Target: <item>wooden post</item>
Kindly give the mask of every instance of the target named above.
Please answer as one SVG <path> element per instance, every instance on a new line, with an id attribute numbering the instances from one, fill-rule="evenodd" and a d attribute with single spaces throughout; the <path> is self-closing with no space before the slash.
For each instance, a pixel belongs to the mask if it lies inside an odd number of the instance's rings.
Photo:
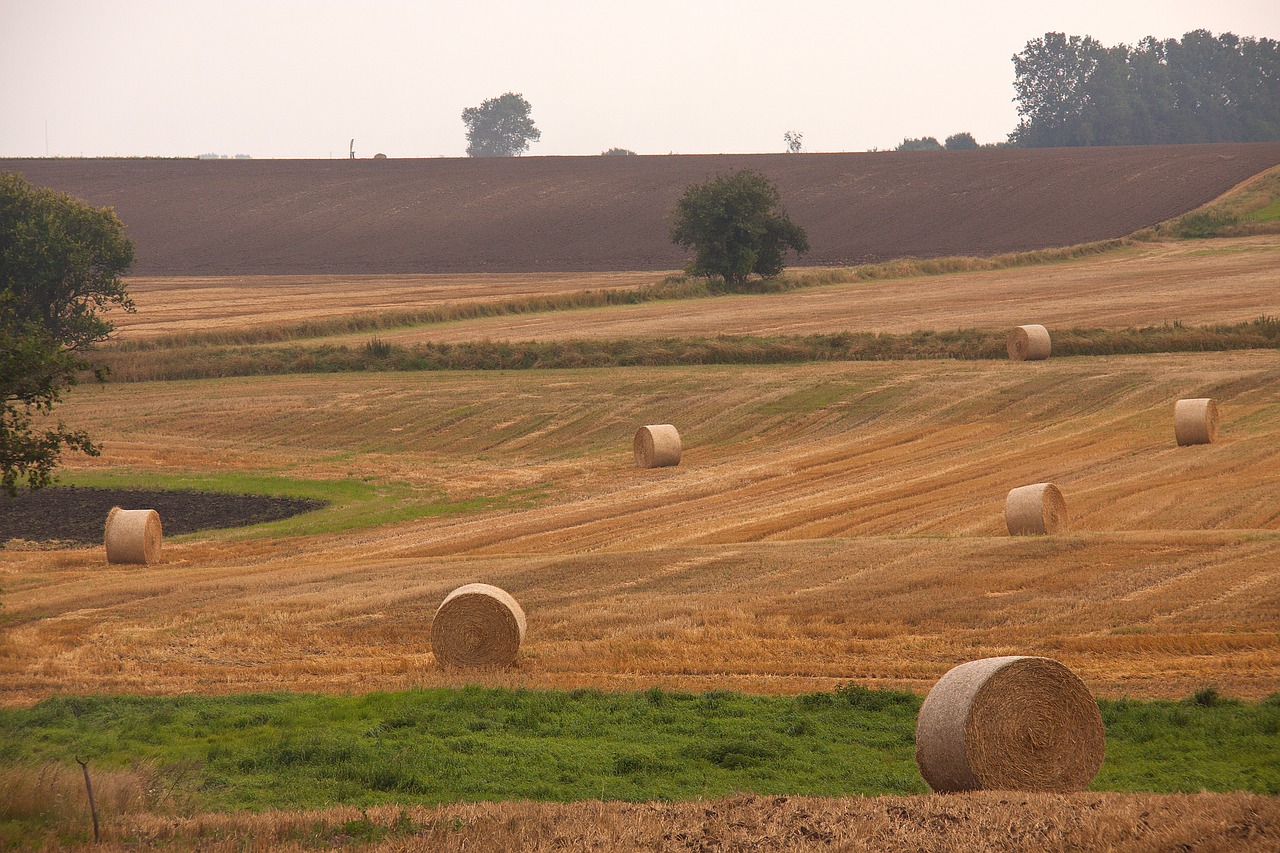
<path id="1" fill-rule="evenodd" d="M 82 768 L 92 818 L 95 843 L 99 842 L 100 838 L 99 829 L 99 824 L 93 792 L 87 767 L 87 760 L 82 760 L 77 757 L 75 760 Z"/>

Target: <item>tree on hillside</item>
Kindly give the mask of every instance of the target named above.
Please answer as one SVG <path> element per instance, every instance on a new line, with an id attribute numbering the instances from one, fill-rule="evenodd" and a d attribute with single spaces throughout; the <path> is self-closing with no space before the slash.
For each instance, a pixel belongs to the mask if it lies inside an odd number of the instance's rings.
<path id="1" fill-rule="evenodd" d="M 466 127 L 467 155 L 473 157 L 501 157 L 518 156 L 529 148 L 530 143 L 540 140 L 541 131 L 537 129 L 531 117 L 531 105 L 521 94 L 509 92 L 498 97 L 485 100 L 477 107 L 469 107 L 462 112 L 462 119 Z"/>
<path id="2" fill-rule="evenodd" d="M 759 173 L 744 170 L 687 187 L 674 212 L 670 235 L 673 242 L 695 251 L 695 259 L 686 267 L 689 274 L 709 277 L 720 276 L 729 284 L 743 283 L 753 272 L 767 278 L 778 275 L 784 268 L 784 254 L 789 249 L 801 254 L 810 250 L 805 230 L 792 222 L 782 208 L 780 196 L 773 183 Z"/>
<path id="3" fill-rule="evenodd" d="M 980 147 L 976 140 L 971 133 L 965 132 L 961 132 L 947 137 L 944 144 L 945 149 L 949 151 L 960 150 L 974 150 Z"/>
<path id="4" fill-rule="evenodd" d="M 929 136 L 918 138 L 906 138 L 894 149 L 897 151 L 940 151 L 944 148 L 935 137 Z"/>
<path id="5" fill-rule="evenodd" d="M 109 208 L 98 209 L 69 196 L 33 186 L 17 175 L 0 173 L 0 488 L 13 495 L 22 480 L 32 489 L 47 486 L 64 447 L 95 455 L 100 451 L 85 432 L 47 424 L 47 418 L 65 390 L 76 384 L 78 372 L 93 369 L 100 380 L 106 372 L 89 359 L 89 348 L 107 338 L 114 326 L 99 315 L 113 307 L 134 311 L 121 277 L 133 263 L 133 244 L 124 236 L 124 227 Z"/>
<path id="6" fill-rule="evenodd" d="M 1053 33 L 1028 41 L 1023 51 L 1013 57 L 1015 72 L 1015 101 L 1021 118 L 1009 141 L 1029 147 L 1280 140 L 1280 42 L 1198 30 L 1186 33 L 1181 40 L 1144 38 L 1134 47 L 1122 44 L 1106 47 L 1092 38 Z"/>

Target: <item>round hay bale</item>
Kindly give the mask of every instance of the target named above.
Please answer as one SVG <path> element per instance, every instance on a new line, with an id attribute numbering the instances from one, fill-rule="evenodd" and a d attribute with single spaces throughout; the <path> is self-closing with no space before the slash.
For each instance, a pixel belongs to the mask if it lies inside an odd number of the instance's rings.
<path id="1" fill-rule="evenodd" d="M 1051 351 L 1051 339 L 1048 331 L 1043 325 L 1021 325 L 1010 331 L 1007 337 L 1007 350 L 1010 360 L 1016 361 L 1048 359 Z"/>
<path id="2" fill-rule="evenodd" d="M 919 712 L 916 734 L 916 758 L 921 774 L 934 791 L 1010 790 L 1070 793 L 1083 790 L 1096 775 L 1105 756 L 1104 728 L 1096 701 L 1079 677 L 1061 663 L 1044 657 L 1010 656 L 975 660 L 952 668 L 932 687 Z"/>
<path id="3" fill-rule="evenodd" d="M 652 468 L 678 465 L 681 459 L 682 449 L 681 439 L 676 428 L 669 424 L 641 426 L 635 434 L 633 441 L 633 450 L 637 466 L 641 468 Z"/>
<path id="4" fill-rule="evenodd" d="M 1065 500 L 1057 486 L 1051 483 L 1040 483 L 1016 488 L 1007 493 L 1005 515 L 1009 535 L 1040 534 L 1050 534 L 1067 530 L 1068 518 Z"/>
<path id="5" fill-rule="evenodd" d="M 1174 417 L 1175 435 L 1178 446 L 1183 446 L 1213 443 L 1217 438 L 1219 415 L 1217 404 L 1212 398 L 1180 399 L 1175 404 Z"/>
<path id="6" fill-rule="evenodd" d="M 108 515 L 104 534 L 107 559 L 109 564 L 150 564 L 159 561 L 162 542 L 162 526 L 159 514 L 153 509 L 128 510 L 113 506 Z"/>
<path id="7" fill-rule="evenodd" d="M 504 590 L 488 584 L 474 583 L 459 587 L 448 594 L 437 610 L 431 629 L 431 646 L 437 660 L 442 666 L 458 668 L 493 667 L 508 667 L 513 664 L 526 630 L 526 616 L 519 603 Z"/>

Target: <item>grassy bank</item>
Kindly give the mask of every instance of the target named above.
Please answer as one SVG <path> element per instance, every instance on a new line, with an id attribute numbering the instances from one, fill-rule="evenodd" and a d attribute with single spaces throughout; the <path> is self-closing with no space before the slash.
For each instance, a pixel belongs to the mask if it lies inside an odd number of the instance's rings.
<path id="1" fill-rule="evenodd" d="M 47 819 L 56 802 L 75 799 L 78 757 L 88 761 L 102 791 L 121 791 L 104 810 L 228 810 L 524 799 L 560 801 L 595 799 L 680 800 L 744 792 L 825 796 L 926 792 L 914 762 L 914 727 L 920 699 L 912 694 L 847 686 L 830 693 L 792 697 L 671 693 L 657 689 L 629 694 L 467 688 L 422 690 L 348 697 L 289 694 L 167 698 L 83 697 L 51 699 L 29 709 L 0 709 L 0 826 L 30 825 Z M 1093 790 L 1156 792 L 1241 791 L 1280 795 L 1280 693 L 1257 705 L 1225 700 L 1209 689 L 1184 702 L 1101 701 L 1107 732 L 1107 758 Z"/>
<path id="2" fill-rule="evenodd" d="M 115 380 L 139 381 L 358 371 L 505 370 L 638 366 L 795 363 L 799 362 L 928 359 L 1006 359 L 1005 330 L 968 329 L 945 332 L 925 331 L 903 334 L 856 332 L 795 336 L 752 336 L 732 335 L 680 338 L 504 342 L 432 343 L 402 346 L 373 339 L 362 346 L 193 346 L 143 352 L 110 348 L 101 353 Z M 1052 329 L 1054 356 L 1092 356 L 1280 348 L 1280 318 L 1262 317 L 1246 323 L 1192 327 L 1178 324 L 1122 329 Z"/>

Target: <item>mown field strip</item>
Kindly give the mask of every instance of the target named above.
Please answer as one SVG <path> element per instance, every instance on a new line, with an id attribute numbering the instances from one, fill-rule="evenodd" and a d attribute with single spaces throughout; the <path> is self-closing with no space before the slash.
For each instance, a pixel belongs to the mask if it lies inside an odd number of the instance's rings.
<path id="1" fill-rule="evenodd" d="M 1149 326 L 1178 321 L 1188 325 L 1243 322 L 1264 314 L 1280 316 L 1280 295 L 1275 285 L 1275 270 L 1280 261 L 1280 235 L 1139 245 L 1100 256 L 1010 269 L 839 284 L 774 294 L 732 296 L 476 319 L 375 332 L 377 338 L 392 343 L 639 338 L 726 334 L 791 335 L 853 330 L 900 333 L 963 328 L 1001 328 L 1032 322 L 1063 328 Z M 367 332 L 325 337 L 326 342 L 359 345 L 375 333 Z M 157 290 L 153 298 L 162 301 L 165 295 Z"/>

